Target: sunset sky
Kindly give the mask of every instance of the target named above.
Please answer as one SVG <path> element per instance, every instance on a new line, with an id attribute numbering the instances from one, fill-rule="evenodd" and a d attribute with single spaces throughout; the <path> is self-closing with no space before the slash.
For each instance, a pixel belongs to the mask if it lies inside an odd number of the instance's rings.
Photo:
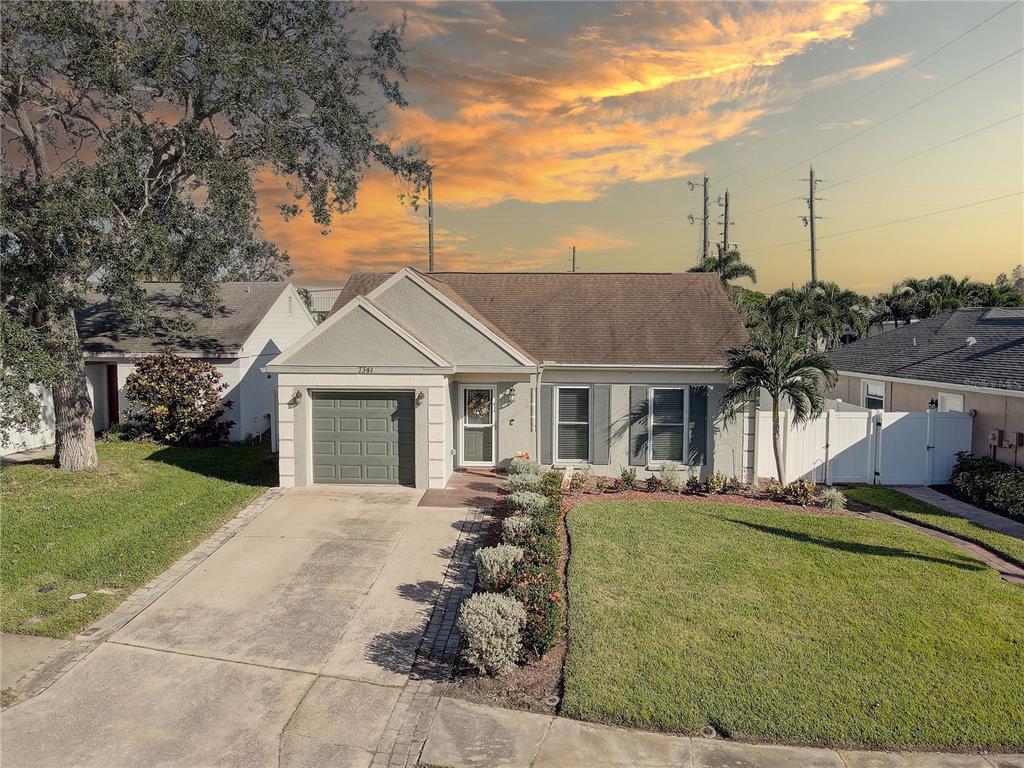
<path id="1" fill-rule="evenodd" d="M 758 288 L 772 290 L 809 279 L 807 232 L 801 223 L 809 162 L 819 177 L 818 276 L 869 293 L 906 276 L 950 272 L 988 280 L 1022 262 L 1024 238 L 1023 156 L 1022 3 L 949 2 L 804 4 L 732 3 L 462 3 L 370 4 L 369 13 L 382 20 L 408 15 L 409 108 L 388 114 L 386 133 L 417 144 L 435 165 L 436 254 L 438 270 L 568 271 L 571 245 L 577 245 L 579 269 L 587 271 L 684 271 L 697 261 L 701 226 L 688 224 L 687 215 L 701 216 L 701 195 L 686 185 L 707 169 L 712 185 L 712 240 L 721 239 L 717 195 L 731 190 L 731 238 L 759 273 Z M 426 213 L 402 207 L 396 181 L 372 174 L 360 190 L 358 210 L 338 219 L 327 236 L 306 217 L 284 222 L 273 207 L 284 198 L 280 183 L 267 177 L 259 190 L 265 234 L 290 252 L 299 285 L 340 285 L 352 271 L 389 270 L 406 264 L 427 268 Z M 1001 197 L 992 202 L 890 226 L 876 225 Z"/>

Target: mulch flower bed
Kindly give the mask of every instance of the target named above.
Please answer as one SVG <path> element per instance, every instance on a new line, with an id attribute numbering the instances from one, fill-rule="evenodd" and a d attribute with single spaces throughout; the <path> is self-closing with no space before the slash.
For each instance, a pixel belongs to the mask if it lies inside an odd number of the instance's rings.
<path id="1" fill-rule="evenodd" d="M 679 493 L 662 491 L 650 492 L 643 490 L 630 490 L 600 493 L 594 492 L 584 492 L 573 495 L 567 495 L 564 502 L 564 510 L 567 511 L 580 504 L 592 501 L 671 501 L 678 502 L 695 501 L 787 510 L 808 514 L 831 516 L 856 516 L 858 513 L 849 509 L 843 510 L 834 510 L 816 506 L 803 506 L 774 500 L 767 496 L 730 493 L 710 494 Z"/>

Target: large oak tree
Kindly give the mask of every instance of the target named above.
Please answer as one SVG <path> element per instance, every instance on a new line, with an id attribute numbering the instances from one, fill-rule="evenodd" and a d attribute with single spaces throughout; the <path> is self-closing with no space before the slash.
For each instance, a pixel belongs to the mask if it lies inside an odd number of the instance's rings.
<path id="1" fill-rule="evenodd" d="M 75 311 L 83 305 L 91 281 L 143 330 L 149 321 L 140 280 L 158 278 L 181 280 L 184 298 L 214 306 L 219 276 L 265 272 L 267 265 L 287 265 L 273 245 L 259 239 L 256 186 L 260 174 L 280 175 L 294 196 L 280 210 L 287 217 L 305 207 L 322 228 L 355 205 L 358 185 L 369 168 L 380 165 L 404 181 L 415 197 L 430 169 L 416 152 L 381 136 L 387 109 L 406 105 L 399 85 L 404 75 L 401 25 L 375 26 L 351 4 L 331 2 L 23 2 L 6 4 L 2 32 L 2 92 L 4 159 L 2 242 L 4 359 L 0 392 L 4 410 L 32 422 L 32 399 L 24 396 L 27 381 L 53 387 L 57 466 L 75 471 L 96 464 L 84 362 L 76 330 Z"/>

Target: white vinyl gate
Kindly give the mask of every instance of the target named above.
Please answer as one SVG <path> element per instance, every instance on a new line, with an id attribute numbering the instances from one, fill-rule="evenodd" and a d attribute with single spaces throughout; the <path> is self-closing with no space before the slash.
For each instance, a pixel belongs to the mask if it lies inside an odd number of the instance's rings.
<path id="1" fill-rule="evenodd" d="M 890 485 L 931 485 L 947 483 L 958 451 L 969 451 L 971 447 L 972 419 L 971 414 L 950 412 L 901 412 L 828 410 L 820 417 L 800 425 L 793 424 L 790 411 L 780 412 L 781 439 L 786 483 L 802 477 L 821 483 L 876 483 Z M 755 449 L 756 477 L 776 477 L 776 471 L 772 440 L 771 412 L 758 411 Z"/>

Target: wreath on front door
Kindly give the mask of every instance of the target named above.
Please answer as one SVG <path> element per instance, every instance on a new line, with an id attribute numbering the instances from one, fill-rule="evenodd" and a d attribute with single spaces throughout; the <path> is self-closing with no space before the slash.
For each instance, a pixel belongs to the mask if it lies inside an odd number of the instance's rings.
<path id="1" fill-rule="evenodd" d="M 490 393 L 478 393 L 470 396 L 467 405 L 467 409 L 470 415 L 479 418 L 486 418 L 490 416 L 491 402 Z"/>

